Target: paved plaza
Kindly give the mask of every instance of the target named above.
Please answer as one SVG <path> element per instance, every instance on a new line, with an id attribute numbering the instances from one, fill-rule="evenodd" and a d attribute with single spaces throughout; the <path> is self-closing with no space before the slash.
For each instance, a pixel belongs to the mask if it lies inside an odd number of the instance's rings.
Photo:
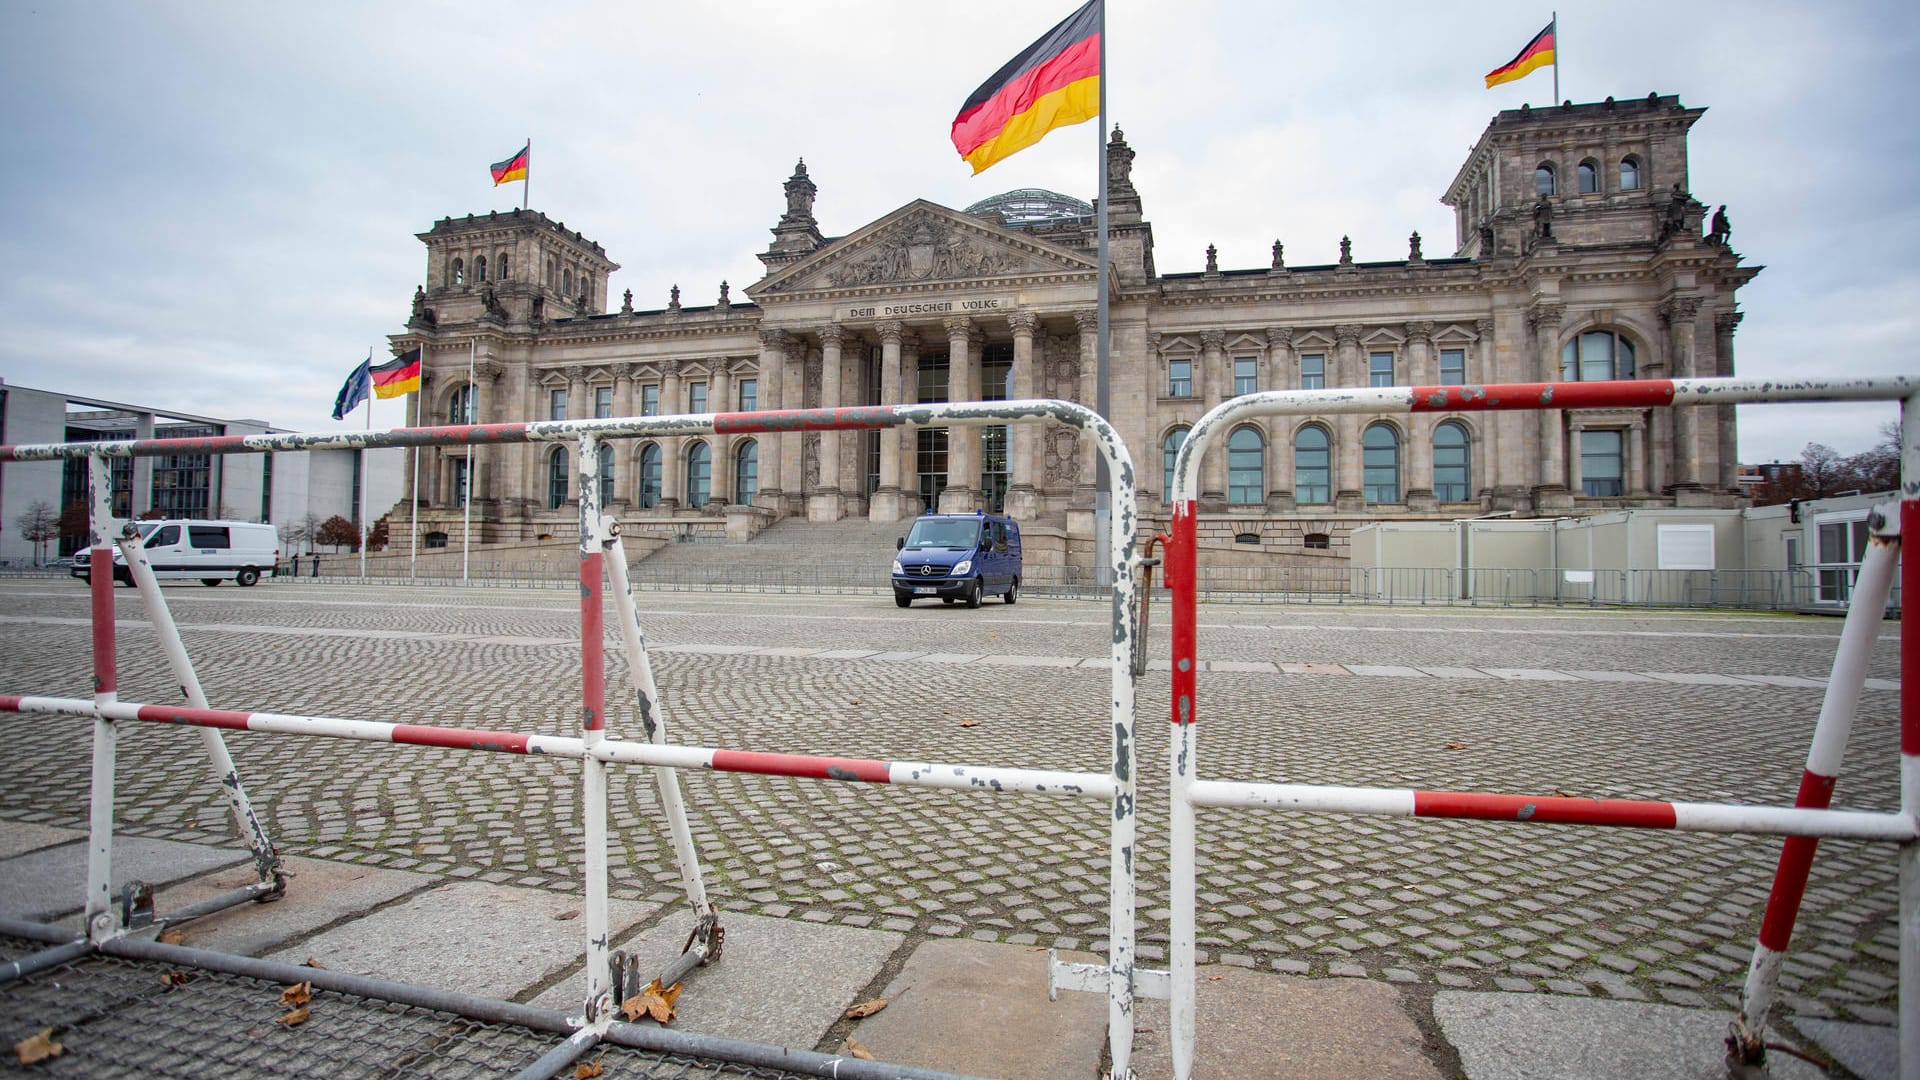
<path id="1" fill-rule="evenodd" d="M 1841 623 L 1832 618 L 1760 615 L 1202 605 L 1197 770 L 1202 778 L 1788 805 L 1796 790 Z M 1416 1026 L 1410 1050 L 1446 1075 L 1499 1075 L 1449 1032 L 1471 1030 L 1468 1002 L 1526 993 L 1542 1002 L 1607 1000 L 1732 1014 L 1779 851 L 1775 838 L 1201 809 L 1199 850 L 1201 963 L 1322 983 L 1356 979 L 1399 996 Z M 640 592 L 639 602 L 671 739 L 696 746 L 1099 772 L 1108 756 L 1106 605 L 1025 597 L 1017 606 L 895 608 L 889 596 Z M 878 989 L 898 976 L 912 951 L 937 940 L 1098 953 L 1105 948 L 1106 806 L 1097 802 L 698 772 L 681 777 L 711 897 L 747 925 L 872 932 Z M 573 733 L 579 708 L 578 598 L 574 590 L 270 584 L 254 589 L 165 588 L 213 707 L 560 734 Z M 226 739 L 252 799 L 285 855 L 395 874 L 395 903 L 480 884 L 577 899 L 582 870 L 578 767 L 566 761 L 241 733 Z M 1891 847 L 1829 840 L 1821 845 L 1782 985 L 1781 1020 L 1793 1036 L 1896 1022 L 1896 911 Z M 196 738 L 171 727 L 125 725 L 117 824 L 124 838 L 231 846 L 231 825 Z M 85 697 L 91 681 L 86 589 L 76 580 L 0 581 L 0 692 Z M 84 829 L 90 745 L 85 721 L 5 714 L 0 822 L 14 828 Z M 1166 967 L 1167 606 L 1154 609 L 1153 668 L 1140 682 L 1140 955 L 1143 966 Z M 613 890 L 621 925 L 642 936 L 678 917 L 679 885 L 649 774 L 617 767 L 612 774 Z M 1897 807 L 1897 623 L 1878 645 L 1834 805 L 1884 811 Z M 181 701 L 136 594 L 117 589 L 122 701 Z M 625 664 L 609 617 L 609 702 L 625 702 Z M 638 738 L 638 719 L 624 706 L 610 715 L 615 736 Z"/>

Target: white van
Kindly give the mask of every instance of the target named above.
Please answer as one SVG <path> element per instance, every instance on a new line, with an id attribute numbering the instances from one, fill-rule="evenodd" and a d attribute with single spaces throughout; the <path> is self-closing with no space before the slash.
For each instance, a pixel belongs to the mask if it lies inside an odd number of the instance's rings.
<path id="1" fill-rule="evenodd" d="M 242 586 L 253 586 L 264 573 L 271 573 L 279 558 L 279 539 L 272 525 L 226 520 L 162 520 L 135 521 L 142 540 L 142 548 L 158 579 L 197 579 L 209 587 L 231 578 Z M 90 550 L 83 549 L 75 554 L 71 576 L 90 580 Z M 113 578 L 118 582 L 129 585 L 133 582 L 117 545 L 113 551 Z"/>

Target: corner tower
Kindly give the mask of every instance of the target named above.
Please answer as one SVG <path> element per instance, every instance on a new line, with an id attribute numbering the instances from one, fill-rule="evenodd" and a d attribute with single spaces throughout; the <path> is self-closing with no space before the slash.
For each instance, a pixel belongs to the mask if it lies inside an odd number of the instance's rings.
<path id="1" fill-rule="evenodd" d="M 443 321 L 459 322 L 490 320 L 503 324 L 523 325 L 605 312 L 609 275 L 620 267 L 609 260 L 601 246 L 537 211 L 515 210 L 439 220 L 430 231 L 415 235 L 427 246 L 428 262 L 425 287 L 416 292 L 409 326 L 432 327 Z"/>

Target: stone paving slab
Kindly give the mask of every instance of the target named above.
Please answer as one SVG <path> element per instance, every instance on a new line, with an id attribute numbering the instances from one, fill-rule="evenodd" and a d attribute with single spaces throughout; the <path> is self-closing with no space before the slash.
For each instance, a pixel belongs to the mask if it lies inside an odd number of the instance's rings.
<path id="1" fill-rule="evenodd" d="M 1836 1061 L 1864 1080 L 1895 1080 L 1899 1071 L 1898 1028 L 1814 1018 L 1794 1018 L 1793 1025 Z M 1769 1054 L 1770 1063 L 1783 1055 Z"/>
<path id="2" fill-rule="evenodd" d="M 1576 677 L 1560 671 L 1548 669 L 1506 668 L 1488 668 L 1483 670 L 1488 674 L 1498 679 L 1518 681 L 1574 681 Z"/>
<path id="3" fill-rule="evenodd" d="M 81 830 L 59 828 L 29 823 L 0 822 L 0 859 L 8 859 L 42 848 L 84 840 L 87 834 Z"/>
<path id="4" fill-rule="evenodd" d="M 86 843 L 82 841 L 33 851 L 0 862 L 0 916 L 45 922 L 83 909 L 87 877 Z M 136 880 L 162 887 L 213 870 L 251 861 L 247 850 L 118 835 L 113 841 L 111 888 L 116 904 L 123 885 Z"/>
<path id="5" fill-rule="evenodd" d="M 722 912 L 725 940 L 721 960 L 687 975 L 672 1027 L 691 1032 L 811 1050 L 876 976 L 905 939 L 902 934 Z M 694 923 L 691 913 L 682 908 L 618 946 L 650 968 L 662 968 L 682 952 Z M 579 1011 L 585 984 L 578 966 L 532 1001 L 537 1006 Z"/>
<path id="6" fill-rule="evenodd" d="M 324 860 L 292 857 L 281 860 L 289 882 L 284 898 L 268 903 L 246 903 L 179 926 L 188 946 L 258 957 L 292 938 L 369 911 L 436 882 L 435 876 Z M 256 882 L 257 877 L 251 864 L 203 876 L 170 888 L 159 908 L 160 914 Z"/>
<path id="7" fill-rule="evenodd" d="M 1747 685 L 1744 679 L 1722 674 L 1708 673 L 1654 672 L 1643 673 L 1661 681 L 1685 685 Z"/>
<path id="8" fill-rule="evenodd" d="M 879 1061 L 1008 1080 L 1095 1077 L 1106 1038 L 1108 1003 L 1104 994 L 1062 991 L 1057 1001 L 1047 1000 L 1047 953 L 1045 949 L 974 941 L 933 939 L 917 947 L 901 971 L 880 994 L 891 1002 L 883 1011 L 860 1021 L 852 1033 Z M 1091 953 L 1062 956 L 1080 962 L 1099 962 Z"/>
<path id="9" fill-rule="evenodd" d="M 1365 665 L 1349 664 L 1347 670 L 1356 675 L 1378 677 L 1422 678 L 1429 677 L 1427 672 L 1420 669 L 1411 667 L 1380 665 Z"/>
<path id="10" fill-rule="evenodd" d="M 1196 1036 L 1194 1077 L 1204 1080 L 1233 1080 L 1256 1077 L 1324 1077 L 1345 1080 L 1440 1080 L 1445 1075 L 1424 1055 L 1422 1033 L 1409 1014 L 1402 992 L 1390 984 L 1356 979 L 1311 980 L 1220 965 L 1199 966 L 1196 984 Z M 1141 1077 L 1172 1076 L 1168 1001 L 1136 1000 L 1134 1070 Z M 1584 1074 L 1567 1071 L 1560 1078 Z"/>
<path id="11" fill-rule="evenodd" d="M 381 908 L 268 957 L 295 965 L 311 959 L 330 969 L 510 1000 L 584 957 L 586 939 L 580 898 L 542 890 L 462 881 L 436 887 L 401 903 Z M 612 900 L 608 917 L 613 935 L 642 921 L 659 909 L 657 904 Z"/>
<path id="12" fill-rule="evenodd" d="M 1484 679 L 1492 677 L 1477 668 L 1444 666 L 1425 666 L 1419 669 L 1430 675 L 1441 678 L 1460 679 Z"/>
<path id="13" fill-rule="evenodd" d="M 1746 681 L 1781 687 L 1808 688 L 1824 688 L 1827 684 L 1827 680 L 1800 676 L 1746 674 L 1741 676 Z M 1879 680 L 1867 680 L 1873 682 Z"/>
<path id="14" fill-rule="evenodd" d="M 1006 666 L 1070 668 L 1078 665 L 1082 658 L 1075 657 L 1010 655 L 1008 656 L 986 656 L 981 659 L 982 663 Z"/>
<path id="15" fill-rule="evenodd" d="M 1442 1032 L 1458 1051 L 1467 1080 L 1559 1080 L 1575 1076 L 1609 1080 L 1725 1080 L 1724 1043 L 1729 1014 L 1724 1011 L 1646 1003 L 1523 994 L 1440 991 L 1432 1006 Z M 1773 1080 L 1809 1080 L 1826 1075 L 1824 1070 L 1787 1054 L 1768 1055 Z"/>
<path id="16" fill-rule="evenodd" d="M 1567 673 L 1580 679 L 1599 682 L 1652 683 L 1660 681 L 1650 676 L 1635 672 L 1609 671 L 1569 670 Z"/>

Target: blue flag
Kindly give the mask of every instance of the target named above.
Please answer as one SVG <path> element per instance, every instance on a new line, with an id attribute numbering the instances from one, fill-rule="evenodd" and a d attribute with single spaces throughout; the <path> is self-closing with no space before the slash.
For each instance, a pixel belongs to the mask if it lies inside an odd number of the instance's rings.
<path id="1" fill-rule="evenodd" d="M 333 419 L 339 420 L 368 398 L 371 386 L 370 361 L 362 361 L 349 376 L 338 393 L 332 414 Z"/>

